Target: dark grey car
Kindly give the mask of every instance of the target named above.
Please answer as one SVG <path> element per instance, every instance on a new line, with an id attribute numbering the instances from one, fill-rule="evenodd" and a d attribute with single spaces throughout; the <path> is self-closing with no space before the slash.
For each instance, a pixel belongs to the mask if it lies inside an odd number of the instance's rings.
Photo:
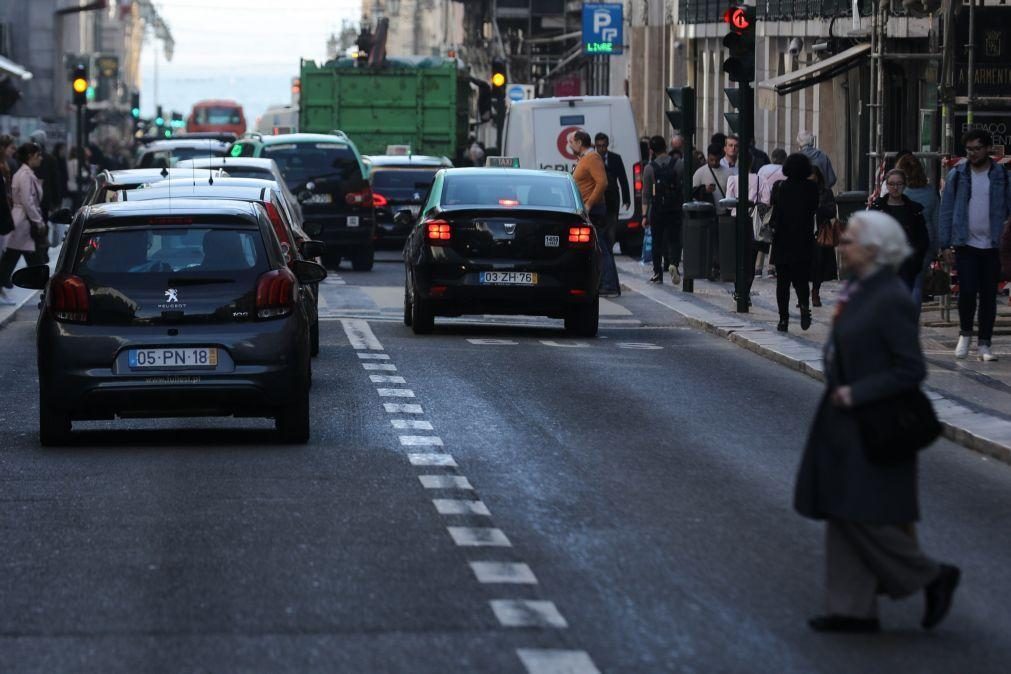
<path id="1" fill-rule="evenodd" d="M 25 288 L 46 288 L 37 328 L 40 399 L 40 440 L 45 446 L 66 442 L 74 420 L 122 417 L 243 416 L 273 417 L 286 442 L 307 442 L 309 435 L 309 318 L 299 297 L 305 286 L 325 279 L 323 267 L 301 259 L 290 270 L 262 205 L 243 202 L 172 199 L 170 212 L 163 201 L 85 206 L 73 221 L 52 279 L 46 266 L 24 268 L 15 274 L 15 283 Z"/>

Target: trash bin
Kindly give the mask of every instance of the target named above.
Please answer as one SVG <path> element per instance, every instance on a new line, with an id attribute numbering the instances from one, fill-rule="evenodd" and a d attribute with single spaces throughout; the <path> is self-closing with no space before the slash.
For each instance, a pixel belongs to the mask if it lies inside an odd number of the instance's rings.
<path id="1" fill-rule="evenodd" d="M 838 210 L 838 216 L 841 222 L 845 225 L 849 218 L 854 212 L 865 209 L 868 197 L 867 191 L 848 191 L 841 193 L 835 197 Z"/>
<path id="2" fill-rule="evenodd" d="M 710 239 L 715 210 L 713 204 L 700 201 L 694 201 L 683 204 L 683 213 L 684 217 L 682 234 L 683 242 L 683 274 L 686 279 L 706 278 L 710 269 L 712 258 Z"/>
<path id="3" fill-rule="evenodd" d="M 736 253 L 737 249 L 736 216 L 730 214 L 732 210 L 737 207 L 738 198 L 728 197 L 719 201 L 718 230 L 718 240 L 719 244 L 718 259 L 720 273 L 719 280 L 733 282 L 736 278 Z"/>

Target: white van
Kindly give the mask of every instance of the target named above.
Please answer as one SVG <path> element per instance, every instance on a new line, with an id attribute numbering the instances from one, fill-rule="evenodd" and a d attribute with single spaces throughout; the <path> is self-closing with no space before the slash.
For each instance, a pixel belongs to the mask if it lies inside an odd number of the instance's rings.
<path id="1" fill-rule="evenodd" d="M 506 116 L 502 155 L 519 158 L 521 168 L 574 171 L 577 159 L 569 151 L 566 144 L 567 134 L 577 130 L 584 130 L 593 138 L 596 133 L 603 132 L 610 137 L 609 149 L 622 157 L 632 194 L 632 205 L 620 209 L 618 239 L 624 251 L 633 254 L 641 247 L 642 234 L 640 205 L 641 175 L 639 136 L 636 129 L 629 98 L 621 96 L 587 96 L 581 97 L 545 98 L 517 101 L 510 105 Z"/>

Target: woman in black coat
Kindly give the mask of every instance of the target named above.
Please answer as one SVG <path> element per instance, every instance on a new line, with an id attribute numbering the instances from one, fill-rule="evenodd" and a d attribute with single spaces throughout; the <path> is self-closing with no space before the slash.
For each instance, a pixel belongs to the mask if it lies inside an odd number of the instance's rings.
<path id="1" fill-rule="evenodd" d="M 904 194 L 907 178 L 904 171 L 895 169 L 887 174 L 885 183 L 887 190 L 887 194 L 876 199 L 870 208 L 874 210 L 879 210 L 889 214 L 899 223 L 906 235 L 907 241 L 913 251 L 899 268 L 898 275 L 910 290 L 914 289 L 917 278 L 922 272 L 930 243 L 929 234 L 923 213 L 923 206 Z M 919 304 L 919 298 L 913 299 Z"/>
<path id="2" fill-rule="evenodd" d="M 798 475 L 795 494 L 795 509 L 805 517 L 827 521 L 827 613 L 808 622 L 817 631 L 871 632 L 880 630 L 875 596 L 880 592 L 899 599 L 924 589 L 927 607 L 921 625 L 929 630 L 946 616 L 960 575 L 958 568 L 937 562 L 923 554 L 911 529 L 919 516 L 916 456 L 892 465 L 870 462 L 852 408 L 874 405 L 903 392 L 917 388 L 926 376 L 925 362 L 919 344 L 916 306 L 893 270 L 910 254 L 904 234 L 892 217 L 879 212 L 865 211 L 853 215 L 839 245 L 847 268 L 855 275 L 841 292 L 837 313 L 824 354 L 827 388 L 814 419 Z"/>
<path id="3" fill-rule="evenodd" d="M 780 319 L 777 330 L 787 332 L 789 321 L 790 285 L 794 287 L 800 308 L 802 330 L 807 330 L 811 325 L 810 296 L 809 284 L 815 240 L 814 235 L 815 218 L 820 202 L 820 196 L 816 184 L 808 179 L 812 172 L 810 160 L 800 152 L 788 156 L 782 170 L 787 179 L 777 182 L 771 196 L 774 228 L 772 254 L 776 265 L 777 281 L 776 295 Z"/>

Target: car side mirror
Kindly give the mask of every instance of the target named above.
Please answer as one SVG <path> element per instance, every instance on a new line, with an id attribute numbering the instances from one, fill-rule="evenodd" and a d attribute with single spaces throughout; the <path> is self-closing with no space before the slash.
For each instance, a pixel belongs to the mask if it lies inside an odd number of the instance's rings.
<path id="1" fill-rule="evenodd" d="M 326 250 L 326 245 L 324 242 L 316 240 L 308 240 L 301 243 L 300 250 L 303 257 L 309 259 L 317 258 L 323 256 Z"/>
<path id="2" fill-rule="evenodd" d="M 414 216 L 410 210 L 400 210 L 395 214 L 393 219 L 395 224 L 404 226 L 407 225 L 412 225 L 414 222 Z"/>
<path id="3" fill-rule="evenodd" d="M 12 282 L 19 287 L 23 288 L 36 290 L 45 288 L 50 276 L 50 270 L 48 265 L 35 265 L 23 268 L 14 273 L 12 278 Z"/>
<path id="4" fill-rule="evenodd" d="M 307 260 L 296 260 L 291 263 L 290 267 L 301 284 L 313 284 L 322 282 L 327 276 L 327 272 L 324 267 L 314 262 Z"/>
<path id="5" fill-rule="evenodd" d="M 73 212 L 68 208 L 60 208 L 49 216 L 50 222 L 57 224 L 71 224 L 73 217 Z"/>

